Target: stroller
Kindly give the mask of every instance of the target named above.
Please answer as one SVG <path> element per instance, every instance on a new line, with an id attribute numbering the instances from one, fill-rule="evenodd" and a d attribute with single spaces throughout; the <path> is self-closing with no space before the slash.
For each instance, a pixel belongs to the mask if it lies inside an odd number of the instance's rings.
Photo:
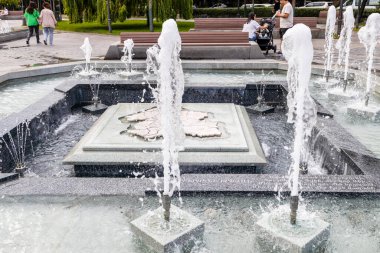
<path id="1" fill-rule="evenodd" d="M 273 32 L 275 25 L 275 19 L 274 17 L 272 18 L 263 18 L 260 23 L 261 27 L 262 26 L 267 23 L 268 28 L 266 29 L 260 29 L 257 36 L 257 43 L 259 46 L 261 50 L 266 50 L 266 55 L 267 55 L 269 50 L 273 50 L 275 54 L 277 49 L 277 48 L 273 41 Z"/>

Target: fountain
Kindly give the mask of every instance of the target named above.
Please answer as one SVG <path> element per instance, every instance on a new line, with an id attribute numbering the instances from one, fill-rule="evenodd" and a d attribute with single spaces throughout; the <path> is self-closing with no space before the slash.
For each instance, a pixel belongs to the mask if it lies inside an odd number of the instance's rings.
<path id="1" fill-rule="evenodd" d="M 265 75 L 263 70 L 262 73 L 260 84 L 256 84 L 257 98 L 257 104 L 255 104 L 251 106 L 246 107 L 247 112 L 254 113 L 264 114 L 274 112 L 274 110 L 275 108 L 266 104 L 264 98 L 265 89 L 267 84 L 267 83 L 264 82 Z M 273 71 L 269 73 L 267 74 L 269 75 L 274 72 Z"/>
<path id="2" fill-rule="evenodd" d="M 122 50 L 122 52 L 125 54 L 121 57 L 121 61 L 126 65 L 126 70 L 122 71 L 118 73 L 121 77 L 128 78 L 141 78 L 143 77 L 143 73 L 139 72 L 133 70 L 132 66 L 132 62 L 133 52 L 134 43 L 132 39 L 128 39 L 124 41 L 124 46 Z"/>
<path id="3" fill-rule="evenodd" d="M 355 105 L 348 107 L 348 114 L 355 114 L 376 120 L 380 118 L 380 109 L 378 106 L 369 104 L 369 100 L 374 88 L 374 83 L 372 80 L 372 71 L 374 54 L 377 43 L 380 41 L 380 13 L 373 13 L 367 18 L 366 25 L 359 30 L 358 34 L 360 42 L 364 45 L 366 49 L 367 59 L 367 73 L 365 90 L 364 99 L 364 103 L 359 103 Z"/>
<path id="4" fill-rule="evenodd" d="M 103 112 L 109 107 L 101 103 L 99 96 L 99 92 L 100 84 L 92 83 L 94 79 L 100 76 L 100 72 L 96 71 L 93 66 L 90 65 L 92 51 L 92 47 L 89 41 L 88 37 L 86 37 L 83 44 L 80 48 L 83 51 L 86 63 L 84 68 L 81 66 L 77 66 L 72 70 L 77 72 L 78 77 L 87 79 L 88 81 L 93 95 L 92 100 L 92 104 L 87 106 L 82 107 L 82 111 L 94 114 L 99 114 Z"/>
<path id="5" fill-rule="evenodd" d="M 152 248 L 162 252 L 172 252 L 175 247 L 183 248 L 191 247 L 188 242 L 202 238 L 204 229 L 204 223 L 195 217 L 184 211 L 170 204 L 174 191 L 180 191 L 180 174 L 178 158 L 179 151 L 183 150 L 183 143 L 185 136 L 181 120 L 182 100 L 184 89 L 184 77 L 180 58 L 181 40 L 175 20 L 168 20 L 164 22 L 162 32 L 158 40 L 158 50 L 154 50 L 157 54 L 152 56 L 157 62 L 157 89 L 153 91 L 156 101 L 159 113 L 160 129 L 163 138 L 162 145 L 164 185 L 163 194 L 158 191 L 157 192 L 161 198 L 163 208 L 159 208 L 155 210 L 153 215 L 149 213 L 131 222 L 133 229 L 143 242 Z M 157 228 L 152 224 L 161 224 L 161 228 Z M 171 219 L 171 213 L 170 208 L 174 214 Z M 148 65 L 147 69 L 152 69 Z"/>
<path id="6" fill-rule="evenodd" d="M 1 20 L 0 18 L 0 34 L 10 33 L 12 30 L 10 26 L 9 25 L 7 20 Z"/>
<path id="7" fill-rule="evenodd" d="M 22 176 L 28 169 L 25 163 L 25 157 L 26 153 L 28 136 L 30 136 L 29 122 L 25 121 L 20 124 L 16 127 L 16 132 L 15 137 L 10 133 L 8 133 L 7 138 L 2 137 L 0 140 L 0 146 L 2 142 L 8 151 L 15 165 L 15 172 Z"/>
<path id="8" fill-rule="evenodd" d="M 328 90 L 328 94 L 329 98 L 338 100 L 339 99 L 349 99 L 357 97 L 360 94 L 355 90 L 351 89 L 347 91 L 348 79 L 349 57 L 352 33 L 354 26 L 355 20 L 353 12 L 352 6 L 348 6 L 345 11 L 343 20 L 344 24 L 343 28 L 341 31 L 339 39 L 335 47 L 339 50 L 339 54 L 337 62 L 338 67 L 342 65 L 344 61 L 344 71 L 343 86 L 343 90 L 339 87 L 335 87 Z"/>
<path id="9" fill-rule="evenodd" d="M 261 251 L 259 252 L 271 252 L 275 248 L 280 250 L 276 252 L 310 252 L 321 252 L 326 246 L 326 242 L 329 236 L 329 224 L 315 217 L 310 218 L 306 214 L 301 219 L 297 220 L 297 213 L 299 198 L 299 177 L 300 167 L 307 167 L 305 159 L 308 152 L 308 142 L 313 128 L 316 123 L 317 115 L 316 106 L 310 95 L 308 88 L 311 72 L 311 66 L 313 55 L 313 48 L 310 28 L 302 24 L 297 24 L 285 34 L 282 46 L 285 58 L 288 62 L 288 68 L 287 79 L 289 92 L 287 97 L 288 113 L 288 123 L 293 123 L 295 131 L 294 146 L 292 156 L 292 162 L 289 172 L 289 180 L 288 185 L 291 193 L 290 202 L 290 226 L 284 217 L 284 211 L 274 211 L 270 214 L 265 216 L 256 223 L 258 237 L 256 239 L 257 244 Z M 304 41 L 300 45 L 299 41 Z"/>
<path id="10" fill-rule="evenodd" d="M 79 76 L 89 78 L 99 76 L 100 74 L 98 71 L 94 70 L 93 66 L 90 65 L 91 58 L 92 52 L 92 47 L 89 41 L 88 37 L 85 37 L 83 45 L 79 48 L 83 51 L 85 59 L 85 68 L 81 69 L 83 70 L 78 73 Z"/>
<path id="11" fill-rule="evenodd" d="M 314 83 L 321 86 L 327 86 L 335 85 L 339 83 L 339 80 L 334 79 L 330 79 L 331 72 L 332 68 L 333 56 L 333 48 L 334 34 L 336 19 L 336 11 L 335 6 L 331 5 L 329 8 L 326 22 L 325 35 L 325 50 L 324 79 L 320 79 L 315 81 Z"/>

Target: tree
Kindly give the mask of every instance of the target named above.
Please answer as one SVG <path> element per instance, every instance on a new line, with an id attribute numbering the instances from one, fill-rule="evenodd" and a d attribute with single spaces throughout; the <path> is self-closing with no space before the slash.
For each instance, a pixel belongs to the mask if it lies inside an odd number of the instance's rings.
<path id="1" fill-rule="evenodd" d="M 92 21 L 96 20 L 101 23 L 105 24 L 107 21 L 107 15 L 106 0 L 63 0 L 63 4 L 65 11 L 69 18 L 71 23 L 80 23 L 84 21 Z M 153 4 L 153 9 L 154 15 L 158 21 L 163 21 L 170 18 L 176 18 L 178 13 L 181 18 L 188 19 L 192 19 L 192 10 L 193 0 L 152 0 Z M 120 18 L 120 9 L 123 8 L 123 15 L 125 14 L 124 10 L 126 9 L 127 13 L 127 17 L 136 16 L 144 16 L 147 12 L 148 0 L 110 0 L 111 14 L 111 19 L 113 22 Z"/>
<path id="2" fill-rule="evenodd" d="M 8 8 L 12 6 L 13 7 L 17 7 L 19 4 L 19 0 L 0 0 L 0 6 L 7 7 L 8 7 Z"/>

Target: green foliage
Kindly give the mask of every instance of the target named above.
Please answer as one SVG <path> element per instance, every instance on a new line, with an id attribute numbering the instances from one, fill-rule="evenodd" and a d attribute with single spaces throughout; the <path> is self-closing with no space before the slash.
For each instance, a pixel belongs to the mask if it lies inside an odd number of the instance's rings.
<path id="1" fill-rule="evenodd" d="M 363 14 L 362 18 L 366 19 L 370 14 L 375 13 L 380 13 L 380 9 L 365 9 L 363 13 Z M 354 11 L 355 18 L 358 13 L 358 11 L 356 8 Z"/>
<path id="2" fill-rule="evenodd" d="M 319 17 L 319 14 L 321 10 L 320 8 L 296 8 L 295 11 L 295 16 L 298 17 Z"/>
<path id="3" fill-rule="evenodd" d="M 74 24 L 67 21 L 60 21 L 56 29 L 58 30 L 76 32 L 92 33 L 105 34 L 109 34 L 107 27 L 97 22 L 86 22 Z M 118 35 L 122 32 L 149 32 L 149 28 L 146 25 L 146 20 L 128 20 L 124 22 L 116 22 L 112 24 L 112 35 Z M 193 28 L 194 28 L 194 22 L 188 21 L 177 21 L 178 29 L 182 32 L 186 32 Z M 154 22 L 154 30 L 158 32 L 162 29 L 162 22 Z"/>
<path id="4" fill-rule="evenodd" d="M 65 12 L 69 17 L 71 23 L 80 23 L 84 21 L 92 21 L 96 20 L 100 23 L 103 24 L 107 23 L 108 14 L 107 13 L 107 0 L 62 0 L 64 6 Z M 163 21 L 170 18 L 176 18 L 178 13 L 183 19 L 192 19 L 192 11 L 193 0 L 153 0 L 153 11 L 154 15 L 158 21 Z M 125 15 L 128 18 L 135 16 L 146 16 L 148 0 L 109 0 L 110 4 L 111 20 L 114 21 L 123 19 Z"/>
<path id="5" fill-rule="evenodd" d="M 124 22 L 126 20 L 127 16 L 127 8 L 124 4 L 119 10 L 118 20 L 121 22 Z"/>
<path id="6" fill-rule="evenodd" d="M 19 5 L 19 0 L 0 0 L 0 6 L 6 6 L 8 8 L 12 6 L 13 7 L 15 7 Z"/>

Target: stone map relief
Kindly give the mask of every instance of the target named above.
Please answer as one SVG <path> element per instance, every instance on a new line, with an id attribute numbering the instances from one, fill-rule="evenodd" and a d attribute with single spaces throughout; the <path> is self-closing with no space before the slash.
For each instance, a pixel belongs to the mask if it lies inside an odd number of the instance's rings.
<path id="1" fill-rule="evenodd" d="M 157 107 L 153 107 L 146 110 L 118 118 L 123 123 L 128 124 L 127 130 L 121 132 L 121 134 L 127 134 L 140 137 L 146 140 L 150 140 L 162 137 L 160 129 L 159 112 Z M 218 137 L 222 137 L 221 122 L 213 121 L 209 118 L 209 114 L 206 112 L 194 111 L 182 108 L 181 114 L 181 118 L 183 125 L 184 131 L 187 136 L 203 138 Z"/>

